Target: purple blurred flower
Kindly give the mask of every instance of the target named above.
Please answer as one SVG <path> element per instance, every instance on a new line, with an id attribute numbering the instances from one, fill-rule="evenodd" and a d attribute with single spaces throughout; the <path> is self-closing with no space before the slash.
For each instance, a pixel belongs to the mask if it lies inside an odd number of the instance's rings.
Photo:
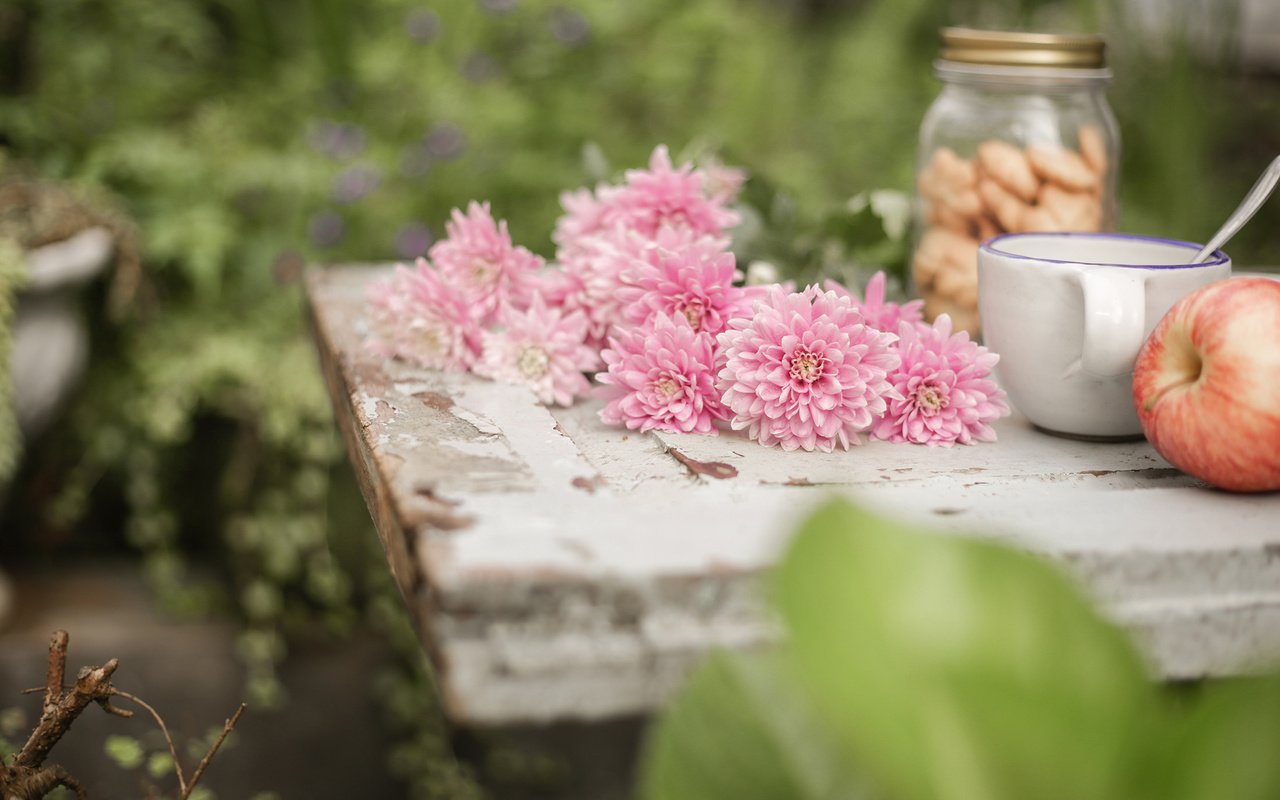
<path id="1" fill-rule="evenodd" d="M 308 228 L 311 239 L 321 247 L 333 247 L 340 243 L 345 234 L 345 222 L 342 216 L 336 211 L 326 210 L 313 215 L 309 221 Z"/>
<path id="2" fill-rule="evenodd" d="M 419 43 L 428 43 L 432 41 L 439 35 L 440 27 L 440 21 L 438 15 L 427 9 L 420 8 L 410 11 L 405 20 L 404 29 L 409 38 Z"/>
<path id="3" fill-rule="evenodd" d="M 356 165 L 339 174 L 335 180 L 332 192 L 334 201 L 343 204 L 354 203 L 376 190 L 381 183 L 381 173 L 377 168 L 370 165 Z"/>
<path id="4" fill-rule="evenodd" d="M 435 236 L 429 227 L 419 222 L 412 222 L 403 226 L 395 237 L 395 248 L 397 256 L 404 259 L 411 259 L 425 255 L 435 240 Z"/>
<path id="5" fill-rule="evenodd" d="M 311 146 L 318 151 L 335 159 L 344 160 L 353 158 L 363 151 L 367 143 L 367 137 L 363 129 L 356 125 L 325 120 L 312 124 L 308 137 Z"/>
<path id="6" fill-rule="evenodd" d="M 589 38 L 590 32 L 590 26 L 586 19 L 576 11 L 561 6 L 552 11 L 549 23 L 550 30 L 555 39 L 566 47 L 573 47 L 581 44 Z"/>
<path id="7" fill-rule="evenodd" d="M 463 133 L 455 124 L 445 122 L 436 125 L 427 132 L 425 139 L 425 146 L 428 154 L 432 157 L 438 159 L 451 159 L 460 156 L 465 148 L 465 141 Z"/>

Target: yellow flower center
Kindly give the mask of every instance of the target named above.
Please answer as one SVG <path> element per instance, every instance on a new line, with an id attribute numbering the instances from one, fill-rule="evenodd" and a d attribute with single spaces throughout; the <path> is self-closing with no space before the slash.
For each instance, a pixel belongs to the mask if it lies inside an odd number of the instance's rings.
<path id="1" fill-rule="evenodd" d="M 476 258 L 471 263 L 471 272 L 472 278 L 475 284 L 483 286 L 491 282 L 496 274 L 495 265 L 491 260 L 484 258 Z"/>
<path id="2" fill-rule="evenodd" d="M 925 416 L 933 416 L 949 405 L 949 397 L 933 385 L 927 384 L 918 389 L 915 395 L 916 405 Z"/>
<path id="3" fill-rule="evenodd" d="M 691 327 L 696 331 L 700 331 L 706 310 L 704 304 L 699 300 L 693 300 L 681 306 L 680 310 L 688 321 Z"/>
<path id="4" fill-rule="evenodd" d="M 426 351 L 433 353 L 439 353 L 443 348 L 438 331 L 433 328 L 428 327 L 422 329 L 418 338 L 421 345 Z"/>
<path id="5" fill-rule="evenodd" d="M 535 380 L 542 378 L 547 374 L 549 367 L 549 359 L 546 353 L 540 346 L 528 346 L 521 351 L 517 361 L 517 368 L 526 379 Z"/>
<path id="6" fill-rule="evenodd" d="M 655 389 L 663 400 L 669 400 L 678 393 L 680 388 L 678 382 L 669 376 L 665 376 L 658 381 L 655 385 Z"/>
<path id="7" fill-rule="evenodd" d="M 811 383 L 821 376 L 824 358 L 807 349 L 801 349 L 792 354 L 790 361 L 790 374 L 792 379 L 806 383 Z"/>

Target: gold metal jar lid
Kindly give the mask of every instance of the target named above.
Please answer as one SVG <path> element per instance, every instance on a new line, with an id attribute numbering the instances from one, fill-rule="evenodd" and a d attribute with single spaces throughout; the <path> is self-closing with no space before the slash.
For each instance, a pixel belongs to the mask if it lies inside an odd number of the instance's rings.
<path id="1" fill-rule="evenodd" d="M 954 27 L 947 27 L 941 31 L 942 48 L 940 59 L 950 62 L 997 66 L 1014 66 L 1089 69 L 1105 67 L 1105 41 L 1101 35 L 1078 35 L 991 31 Z"/>

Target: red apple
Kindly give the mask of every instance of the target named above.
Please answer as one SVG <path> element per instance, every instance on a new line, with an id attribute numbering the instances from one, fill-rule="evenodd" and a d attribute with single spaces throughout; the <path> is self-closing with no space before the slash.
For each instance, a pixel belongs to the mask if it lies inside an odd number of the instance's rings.
<path id="1" fill-rule="evenodd" d="M 1280 281 L 1262 277 L 1238 277 L 1205 285 L 1178 301 L 1160 321 L 1138 355 L 1133 374 L 1133 396 L 1143 430 L 1155 449 L 1173 465 L 1224 490 L 1252 492 L 1280 489 Z"/>

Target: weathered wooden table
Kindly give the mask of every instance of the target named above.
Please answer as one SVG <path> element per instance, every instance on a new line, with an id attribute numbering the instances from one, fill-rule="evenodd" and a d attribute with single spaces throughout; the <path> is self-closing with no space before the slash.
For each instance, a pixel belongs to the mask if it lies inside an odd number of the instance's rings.
<path id="1" fill-rule="evenodd" d="M 739 436 L 639 435 L 601 425 L 595 402 L 548 410 L 523 390 L 460 374 L 441 374 L 374 357 L 364 349 L 364 286 L 377 273 L 361 267 L 310 272 L 308 286 L 321 357 L 343 434 L 396 579 L 419 622 L 424 643 L 439 672 L 447 710 L 459 723 L 500 725 L 645 713 L 662 703 L 709 646 L 752 647 L 777 633 L 757 594 L 758 576 L 774 561 L 796 521 L 830 492 L 841 492 L 870 507 L 940 529 L 1003 538 L 1058 560 L 1080 578 L 1109 614 L 1135 632 L 1156 674 L 1176 678 L 1234 674 L 1280 658 L 1280 494 L 1237 496 L 1215 491 L 1169 467 L 1146 443 L 1092 444 L 1044 436 L 1016 416 L 997 424 L 998 443 L 949 449 L 875 443 L 832 454 L 787 453 L 759 446 Z"/>

